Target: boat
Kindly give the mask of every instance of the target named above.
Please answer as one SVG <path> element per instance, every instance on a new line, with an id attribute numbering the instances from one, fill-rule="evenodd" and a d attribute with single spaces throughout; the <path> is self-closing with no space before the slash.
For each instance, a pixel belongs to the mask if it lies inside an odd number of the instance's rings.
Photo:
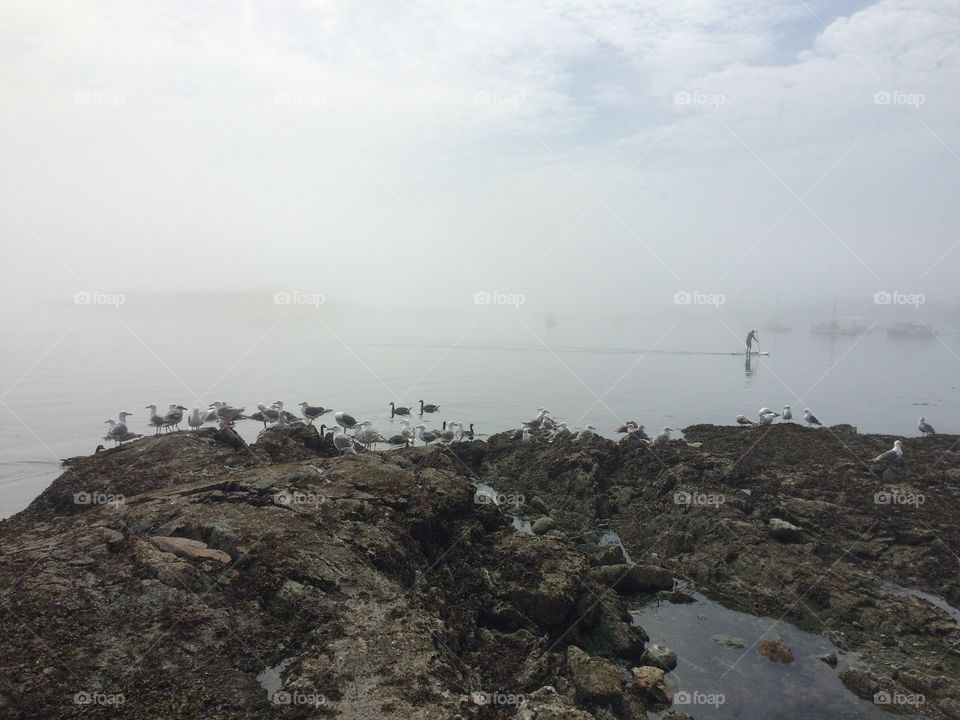
<path id="1" fill-rule="evenodd" d="M 906 338 L 931 338 L 935 337 L 939 334 L 929 326 L 923 323 L 917 322 L 898 322 L 887 328 L 887 333 L 888 337 Z"/>
<path id="2" fill-rule="evenodd" d="M 810 332 L 816 334 L 834 336 L 854 336 L 861 335 L 867 332 L 868 328 L 862 317 L 858 316 L 837 316 L 837 301 L 834 297 L 833 308 L 833 316 L 831 321 L 811 325 Z"/>

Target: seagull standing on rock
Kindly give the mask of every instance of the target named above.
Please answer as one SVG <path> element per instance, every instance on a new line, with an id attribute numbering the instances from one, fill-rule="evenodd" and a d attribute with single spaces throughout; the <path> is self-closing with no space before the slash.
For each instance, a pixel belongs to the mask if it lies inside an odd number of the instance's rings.
<path id="1" fill-rule="evenodd" d="M 756 424 L 741 414 L 736 416 L 736 421 L 739 425 L 744 426 L 748 426 Z"/>
<path id="2" fill-rule="evenodd" d="M 873 458 L 872 462 L 878 462 L 893 463 L 899 461 L 903 455 L 902 444 L 900 440 L 895 440 L 893 448 Z"/>
<path id="3" fill-rule="evenodd" d="M 302 414 L 308 421 L 308 425 L 312 425 L 315 420 L 330 411 L 320 406 L 311 406 L 305 401 L 299 404 Z"/>
<path id="4" fill-rule="evenodd" d="M 149 425 L 155 429 L 155 435 L 159 434 L 160 430 L 164 425 L 164 418 L 156 413 L 157 407 L 154 403 L 151 405 L 145 406 L 145 409 L 149 409 L 151 412 L 149 420 Z"/>
<path id="5" fill-rule="evenodd" d="M 662 432 L 653 439 L 650 444 L 655 446 L 663 444 L 668 442 L 672 439 L 670 434 L 672 429 L 668 427 L 664 427 Z"/>
<path id="6" fill-rule="evenodd" d="M 339 428 L 334 428 L 333 443 L 335 448 L 342 453 L 357 455 L 356 449 L 354 445 L 353 439 L 346 435 L 344 429 L 337 427 Z"/>
<path id="7" fill-rule="evenodd" d="M 356 427 L 358 423 L 354 417 L 343 411 L 339 411 L 334 414 L 335 422 L 345 431 Z"/>
<path id="8" fill-rule="evenodd" d="M 792 420 L 792 413 L 790 405 L 785 405 L 782 412 L 781 416 L 784 421 L 791 422 Z"/>
<path id="9" fill-rule="evenodd" d="M 923 436 L 929 435 L 935 435 L 936 433 L 935 429 L 928 423 L 926 422 L 924 417 L 919 417 L 918 428 L 921 432 Z"/>
<path id="10" fill-rule="evenodd" d="M 822 424 L 817 417 L 812 414 L 809 408 L 804 408 L 804 418 L 807 423 L 815 426 L 822 427 Z"/>

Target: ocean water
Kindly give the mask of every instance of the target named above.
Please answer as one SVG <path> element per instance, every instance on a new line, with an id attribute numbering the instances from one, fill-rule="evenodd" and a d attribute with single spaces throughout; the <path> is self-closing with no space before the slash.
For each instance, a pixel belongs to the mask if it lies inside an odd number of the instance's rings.
<path id="1" fill-rule="evenodd" d="M 387 435 L 394 429 L 387 403 L 414 405 L 421 398 L 442 408 L 424 422 L 429 428 L 455 418 L 486 434 L 514 427 L 544 406 L 573 427 L 592 424 L 607 436 L 627 418 L 645 425 L 647 432 L 704 422 L 730 424 L 738 413 L 753 416 L 762 405 L 778 409 L 790 402 L 798 419 L 806 405 L 826 424 L 851 423 L 862 431 L 914 435 L 920 414 L 942 432 L 960 432 L 960 333 L 947 329 L 934 339 L 891 339 L 880 327 L 860 337 L 823 337 L 801 326 L 777 335 L 760 331 L 761 349 L 772 354 L 747 361 L 741 350 L 749 321 L 707 312 L 683 318 L 592 316 L 548 318 L 506 307 L 479 310 L 474 314 L 414 314 L 395 308 L 374 314 L 353 308 L 288 308 L 249 312 L 243 307 L 199 302 L 170 308 L 44 307 L 5 320 L 7 342 L 0 358 L 0 517 L 20 511 L 61 472 L 60 458 L 92 453 L 107 428 L 103 421 L 124 409 L 135 414 L 127 423 L 133 432 L 145 432 L 148 403 L 206 407 L 214 399 L 255 410 L 256 404 L 282 400 L 292 412 L 302 399 L 371 420 Z M 261 425 L 248 421 L 240 431 L 252 441 Z"/>

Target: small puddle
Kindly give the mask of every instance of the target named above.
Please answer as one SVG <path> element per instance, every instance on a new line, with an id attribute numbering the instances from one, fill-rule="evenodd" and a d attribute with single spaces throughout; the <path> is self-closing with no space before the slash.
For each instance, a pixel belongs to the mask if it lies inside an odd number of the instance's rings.
<path id="1" fill-rule="evenodd" d="M 924 600 L 947 613 L 956 624 L 960 627 L 960 610 L 951 605 L 943 598 L 939 596 L 919 590 L 908 588 L 892 583 L 884 583 L 883 588 L 892 595 L 913 597 Z"/>
<path id="2" fill-rule="evenodd" d="M 678 655 L 678 667 L 667 675 L 674 687 L 674 703 L 670 710 L 687 712 L 699 720 L 757 718 L 769 720 L 815 720 L 860 719 L 889 720 L 892 716 L 867 701 L 859 699 L 842 684 L 834 670 L 819 657 L 835 652 L 839 662 L 838 669 L 858 663 L 854 653 L 843 654 L 828 640 L 785 623 L 728 609 L 698 593 L 685 589 L 697 602 L 686 604 L 653 602 L 632 610 L 633 622 L 645 629 L 651 642 L 666 645 Z M 781 639 L 791 648 L 795 661 L 789 664 L 776 663 L 758 654 L 756 644 L 766 638 Z M 649 717 L 661 718 L 666 711 Z"/>

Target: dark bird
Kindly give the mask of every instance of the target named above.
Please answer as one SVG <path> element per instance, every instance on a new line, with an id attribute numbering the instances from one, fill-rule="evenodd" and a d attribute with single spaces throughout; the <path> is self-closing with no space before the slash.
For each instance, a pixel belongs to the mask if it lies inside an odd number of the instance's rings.
<path id="1" fill-rule="evenodd" d="M 424 404 L 424 402 L 421 398 L 420 403 L 420 414 L 427 413 L 432 413 L 436 412 L 440 409 L 438 405 L 430 404 Z"/>
<path id="2" fill-rule="evenodd" d="M 396 407 L 394 403 L 390 401 L 391 413 L 391 418 L 395 415 L 406 416 L 410 416 L 411 412 L 409 407 Z"/>

